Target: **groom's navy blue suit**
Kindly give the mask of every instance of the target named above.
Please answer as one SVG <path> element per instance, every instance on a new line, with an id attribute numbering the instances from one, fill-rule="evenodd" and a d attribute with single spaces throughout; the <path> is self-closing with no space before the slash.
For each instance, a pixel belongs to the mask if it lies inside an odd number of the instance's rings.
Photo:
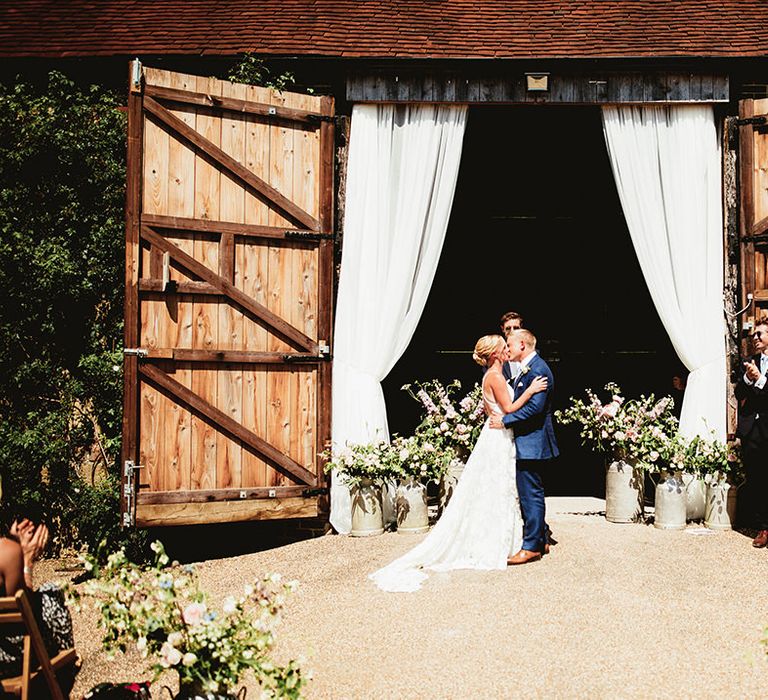
<path id="1" fill-rule="evenodd" d="M 526 404 L 518 410 L 503 417 L 504 427 L 514 428 L 517 457 L 517 484 L 524 524 L 522 550 L 542 552 L 546 541 L 545 505 L 543 484 L 541 473 L 550 460 L 559 455 L 552 422 L 551 407 L 554 382 L 552 372 L 545 361 L 535 354 L 527 366 L 527 371 L 521 373 L 514 381 L 514 399 L 518 398 L 537 376 L 546 376 L 548 383 L 548 390 L 532 395 Z"/>

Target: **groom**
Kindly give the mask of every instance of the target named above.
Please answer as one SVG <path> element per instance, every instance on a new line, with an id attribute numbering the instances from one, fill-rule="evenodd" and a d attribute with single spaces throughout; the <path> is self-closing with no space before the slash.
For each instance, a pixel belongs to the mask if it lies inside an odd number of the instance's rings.
<path id="1" fill-rule="evenodd" d="M 502 417 L 492 415 L 490 425 L 495 428 L 508 427 L 514 429 L 517 455 L 517 484 L 524 524 L 522 549 L 508 560 L 508 564 L 522 564 L 539 559 L 548 547 L 548 528 L 545 521 L 545 497 L 542 479 L 542 473 L 551 460 L 559 455 L 552 424 L 551 405 L 554 381 L 550 368 L 536 352 L 536 338 L 529 330 L 519 329 L 511 332 L 507 340 L 511 360 L 520 363 L 520 371 L 513 381 L 514 396 L 516 400 L 537 376 L 545 376 L 548 381 L 547 390 L 533 395 L 525 405 L 518 410 Z"/>

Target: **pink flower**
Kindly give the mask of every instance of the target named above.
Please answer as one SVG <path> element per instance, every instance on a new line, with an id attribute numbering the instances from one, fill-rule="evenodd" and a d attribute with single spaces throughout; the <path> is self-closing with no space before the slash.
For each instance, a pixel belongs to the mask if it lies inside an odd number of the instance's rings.
<path id="1" fill-rule="evenodd" d="M 191 626 L 199 625 L 202 621 L 206 612 L 206 606 L 202 603 L 191 603 L 183 610 L 183 618 L 185 623 Z"/>

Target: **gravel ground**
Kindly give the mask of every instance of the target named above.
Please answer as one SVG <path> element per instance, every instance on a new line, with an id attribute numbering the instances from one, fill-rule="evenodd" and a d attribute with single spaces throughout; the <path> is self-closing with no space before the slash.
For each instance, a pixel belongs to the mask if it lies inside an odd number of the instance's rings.
<path id="1" fill-rule="evenodd" d="M 748 537 L 733 531 L 698 535 L 695 525 L 684 531 L 661 531 L 649 526 L 609 524 L 600 514 L 605 502 L 589 498 L 548 498 L 548 518 L 559 543 L 545 560 L 499 572 L 456 572 L 432 575 L 420 592 L 405 594 L 382 593 L 365 576 L 407 550 L 423 537 L 392 534 L 360 539 L 330 535 L 248 555 L 204 562 L 199 567 L 203 584 L 218 600 L 266 571 L 278 571 L 301 582 L 301 588 L 290 600 L 278 633 L 277 659 L 303 655 L 314 674 L 307 693 L 308 698 L 533 698 L 763 698 L 768 696 L 768 660 L 760 643 L 768 618 L 768 551 L 752 549 Z M 102 680 L 135 680 L 148 677 L 135 655 L 107 662 L 101 653 L 93 617 L 86 612 L 75 615 L 76 643 L 84 661 L 73 698 Z M 153 690 L 153 697 L 166 697 L 159 684 Z M 259 697 L 252 687 L 247 696 Z"/>

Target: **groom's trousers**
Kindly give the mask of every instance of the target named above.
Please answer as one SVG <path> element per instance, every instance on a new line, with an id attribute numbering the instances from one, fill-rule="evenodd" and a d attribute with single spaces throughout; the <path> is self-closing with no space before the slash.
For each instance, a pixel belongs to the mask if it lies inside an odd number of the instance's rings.
<path id="1" fill-rule="evenodd" d="M 545 520 L 545 495 L 542 475 L 551 460 L 518 460 L 516 467 L 516 477 L 518 492 L 523 519 L 523 540 L 522 549 L 529 551 L 542 552 L 546 543 L 549 530 Z"/>

